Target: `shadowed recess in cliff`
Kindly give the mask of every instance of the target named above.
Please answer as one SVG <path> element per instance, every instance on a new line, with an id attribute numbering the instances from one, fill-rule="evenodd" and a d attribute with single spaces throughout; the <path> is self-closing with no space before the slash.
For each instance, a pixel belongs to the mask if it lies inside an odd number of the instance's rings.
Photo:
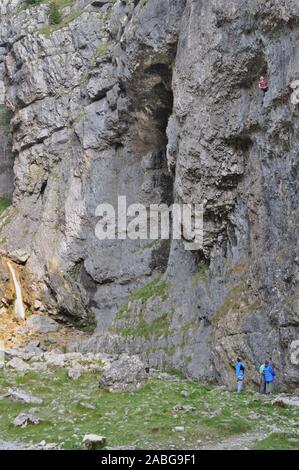
<path id="1" fill-rule="evenodd" d="M 153 55 L 152 59 L 153 63 L 148 66 L 142 63 L 135 73 L 134 80 L 125 85 L 125 90 L 132 103 L 133 112 L 130 115 L 128 120 L 132 122 L 133 130 L 131 134 L 131 147 L 133 151 L 141 156 L 153 150 L 160 151 L 166 148 L 167 142 L 166 129 L 173 107 L 173 94 L 171 85 L 172 81 L 172 64 L 168 60 L 172 57 L 167 57 L 166 63 L 156 62 L 153 51 L 144 51 L 144 57 L 148 57 L 149 53 Z"/>

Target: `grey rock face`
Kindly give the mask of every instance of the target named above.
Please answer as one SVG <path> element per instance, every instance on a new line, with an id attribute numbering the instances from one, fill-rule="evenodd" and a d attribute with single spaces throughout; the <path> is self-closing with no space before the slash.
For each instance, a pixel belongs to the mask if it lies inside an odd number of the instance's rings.
<path id="1" fill-rule="evenodd" d="M 9 131 L 9 126 L 10 114 L 6 107 L 2 104 L 1 97 L 1 62 L 0 64 L 0 149 L 1 147 L 0 156 L 0 197 L 3 198 L 11 199 L 13 192 L 13 167 L 14 161 L 12 153 L 12 148 L 11 135 Z"/>
<path id="2" fill-rule="evenodd" d="M 296 51 L 299 11 L 296 1 L 220 0 L 150 0 L 143 2 L 78 1 L 62 10 L 63 23 L 54 27 L 50 25 L 46 4 L 19 10 L 19 1 L 0 0 L 0 104 L 12 113 L 9 132 L 0 131 L 0 144 L 4 139 L 10 150 L 6 161 L 0 149 L 0 197 L 2 181 L 8 182 L 3 194 L 14 192 L 13 205 L 1 216 L 0 227 L 3 253 L 23 252 L 30 255 L 21 262 L 45 309 L 59 318 L 79 324 L 97 323 L 97 332 L 87 343 L 70 346 L 71 350 L 128 352 L 140 355 L 148 365 L 182 369 L 186 374 L 205 380 L 234 384 L 234 364 L 238 355 L 246 361 L 248 381 L 258 383 L 257 367 L 269 354 L 275 363 L 278 387 L 298 388 L 299 374 L 293 349 L 298 336 L 298 157 L 298 105 L 292 97 L 299 71 L 298 55 Z M 118 195 L 127 196 L 127 203 L 157 204 L 177 202 L 205 204 L 203 251 L 187 252 L 180 241 L 98 240 L 95 234 L 97 205 L 106 201 L 116 207 Z M 270 85 L 264 98 L 257 86 L 260 75 L 267 75 Z"/>

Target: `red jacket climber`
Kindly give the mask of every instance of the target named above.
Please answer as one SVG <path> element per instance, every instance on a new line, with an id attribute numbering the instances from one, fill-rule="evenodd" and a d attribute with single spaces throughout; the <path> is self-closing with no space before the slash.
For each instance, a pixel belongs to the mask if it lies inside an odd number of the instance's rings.
<path id="1" fill-rule="evenodd" d="M 262 76 L 261 78 L 260 76 L 259 87 L 265 94 L 268 91 L 269 85 L 268 81 Z"/>

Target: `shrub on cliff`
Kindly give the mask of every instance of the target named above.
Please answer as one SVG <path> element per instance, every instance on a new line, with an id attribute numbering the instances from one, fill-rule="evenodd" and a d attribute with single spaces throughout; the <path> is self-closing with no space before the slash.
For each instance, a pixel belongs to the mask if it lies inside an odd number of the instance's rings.
<path id="1" fill-rule="evenodd" d="M 42 0 L 25 0 L 26 5 L 30 6 L 31 5 L 36 5 L 40 3 L 41 3 Z"/>
<path id="2" fill-rule="evenodd" d="M 59 24 L 61 22 L 62 18 L 59 8 L 56 3 L 57 2 L 52 1 L 49 6 L 49 12 L 50 24 L 55 25 Z"/>

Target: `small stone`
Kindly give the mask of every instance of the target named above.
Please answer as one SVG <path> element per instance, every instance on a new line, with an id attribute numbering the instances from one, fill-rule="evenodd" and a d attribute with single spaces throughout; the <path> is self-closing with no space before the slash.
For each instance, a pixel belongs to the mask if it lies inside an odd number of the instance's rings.
<path id="1" fill-rule="evenodd" d="M 194 412 L 196 411 L 196 408 L 190 405 L 177 405 L 173 407 L 173 411 L 177 412 L 181 412 L 185 413 Z"/>
<path id="2" fill-rule="evenodd" d="M 45 311 L 45 307 L 44 306 L 40 300 L 36 299 L 34 302 L 33 306 L 35 310 L 44 311 Z"/>
<path id="3" fill-rule="evenodd" d="M 184 432 L 185 428 L 182 426 L 176 426 L 171 430 L 174 432 Z"/>
<path id="4" fill-rule="evenodd" d="M 72 368 L 68 369 L 68 377 L 73 380 L 77 380 L 81 377 L 82 371 L 78 368 Z"/>
<path id="5" fill-rule="evenodd" d="M 21 413 L 17 416 L 13 422 L 14 426 L 24 428 L 29 424 L 37 424 L 41 421 L 40 420 L 35 414 L 28 412 L 30 413 Z"/>
<path id="6" fill-rule="evenodd" d="M 190 397 L 189 396 L 189 392 L 186 390 L 182 390 L 181 392 L 181 396 L 185 397 L 186 398 Z"/>
<path id="7" fill-rule="evenodd" d="M 89 409 L 91 410 L 95 410 L 95 406 L 92 405 L 88 403 L 82 402 L 80 402 L 79 405 L 83 408 Z"/>
<path id="8" fill-rule="evenodd" d="M 85 435 L 82 442 L 82 447 L 87 450 L 100 450 L 104 448 L 106 443 L 106 439 L 105 437 L 94 434 L 88 434 L 90 435 Z"/>

